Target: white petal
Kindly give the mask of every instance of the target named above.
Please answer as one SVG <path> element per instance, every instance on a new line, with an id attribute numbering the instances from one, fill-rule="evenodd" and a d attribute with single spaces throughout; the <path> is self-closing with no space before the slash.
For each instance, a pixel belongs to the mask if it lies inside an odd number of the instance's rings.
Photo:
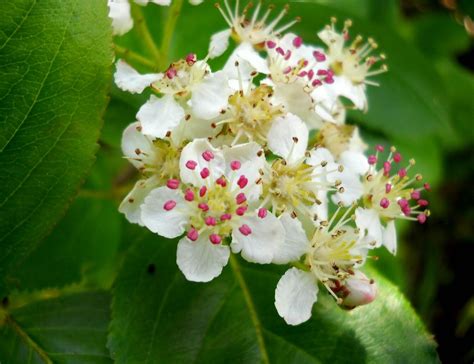
<path id="1" fill-rule="evenodd" d="M 225 174 L 225 162 L 221 151 L 212 146 L 207 139 L 196 139 L 185 146 L 182 150 L 179 163 L 180 169 L 180 176 L 183 183 L 190 183 L 196 186 L 201 186 L 206 184 L 206 180 L 201 177 L 200 172 L 205 168 L 209 169 L 210 175 L 206 178 L 211 181 L 213 181 Z M 202 155 L 206 151 L 213 152 L 214 158 L 209 161 L 205 160 Z M 189 160 L 197 163 L 194 171 L 186 166 Z"/>
<path id="2" fill-rule="evenodd" d="M 201 2 L 202 4 L 204 0 L 189 0 L 189 3 L 192 5 L 196 6 L 201 4 Z"/>
<path id="3" fill-rule="evenodd" d="M 279 264 L 285 264 L 293 261 L 297 261 L 307 250 L 309 242 L 301 223 L 298 219 L 291 217 L 289 213 L 284 213 L 279 218 L 285 230 L 285 238 L 283 242 L 274 252 L 272 263 Z"/>
<path id="4" fill-rule="evenodd" d="M 342 35 L 334 31 L 335 30 L 325 28 L 317 34 L 320 39 L 331 49 L 331 53 L 334 52 L 339 53 L 343 51 L 345 41 Z"/>
<path id="5" fill-rule="evenodd" d="M 121 143 L 122 151 L 123 155 L 138 169 L 144 166 L 145 163 L 154 161 L 155 151 L 152 142 L 148 137 L 142 134 L 139 130 L 140 125 L 139 121 L 131 124 L 124 130 Z"/>
<path id="6" fill-rule="evenodd" d="M 158 138 L 164 138 L 168 132 L 173 130 L 185 116 L 183 108 L 177 103 L 172 95 L 166 95 L 161 98 L 151 95 L 149 100 L 141 107 L 137 114 L 137 118 L 141 123 L 143 134 Z"/>
<path id="7" fill-rule="evenodd" d="M 150 192 L 152 190 L 158 186 L 158 181 L 155 177 L 151 177 L 151 178 L 138 181 L 133 188 L 124 199 L 121 203 L 119 207 L 119 212 L 123 213 L 126 217 L 129 222 L 139 224 L 137 225 L 143 226 L 143 223 L 141 219 L 141 206 L 146 198 Z"/>
<path id="8" fill-rule="evenodd" d="M 334 163 L 334 158 L 329 150 L 325 148 L 317 148 L 312 150 L 311 149 L 310 155 L 311 156 L 306 159 L 306 163 L 307 163 L 313 166 L 317 166 L 323 162 L 332 163 Z"/>
<path id="9" fill-rule="evenodd" d="M 229 40 L 231 33 L 231 29 L 226 29 L 224 30 L 216 33 L 211 36 L 210 44 L 209 49 L 209 56 L 211 59 L 219 56 L 223 54 L 227 49 L 229 45 Z"/>
<path id="10" fill-rule="evenodd" d="M 318 220 L 328 220 L 328 199 L 327 192 L 325 191 L 318 191 L 317 196 L 318 200 L 321 201 L 321 204 L 314 204 L 311 209 L 312 214 L 317 216 Z"/>
<path id="11" fill-rule="evenodd" d="M 234 253 L 241 252 L 243 258 L 250 262 L 264 264 L 270 263 L 273 259 L 273 255 L 278 246 L 281 246 L 285 237 L 285 231 L 280 221 L 272 213 L 268 213 L 264 219 L 256 216 L 239 218 L 240 227 L 244 224 L 251 228 L 251 233 L 246 236 L 242 234 L 238 228 L 234 228 L 232 234 L 232 239 L 231 248 Z"/>
<path id="12" fill-rule="evenodd" d="M 260 177 L 259 170 L 263 168 L 265 163 L 264 154 L 258 155 L 262 148 L 259 144 L 252 142 L 232 147 L 224 147 L 223 153 L 225 160 L 226 170 L 225 174 L 231 181 L 233 188 L 240 189 L 237 183 L 241 175 L 244 176 L 248 179 L 248 184 L 242 190 L 247 196 L 247 200 L 255 200 L 259 198 L 262 190 L 261 184 L 256 184 L 255 181 Z M 232 161 L 238 161 L 241 163 L 241 167 L 234 172 L 230 167 Z"/>
<path id="13" fill-rule="evenodd" d="M 377 243 L 379 247 L 382 243 L 382 226 L 378 215 L 376 211 L 372 209 L 364 209 L 359 207 L 355 210 L 355 214 L 356 218 L 355 220 L 357 227 L 363 231 L 367 231 L 368 237 Z"/>
<path id="14" fill-rule="evenodd" d="M 311 96 L 304 89 L 305 85 L 301 82 L 296 81 L 291 83 L 274 82 L 274 96 L 275 102 L 284 106 L 286 111 L 296 115 L 307 124 L 309 128 L 313 129 L 317 128 L 319 129 L 322 125 L 322 119 L 315 111 L 315 105 Z"/>
<path id="15" fill-rule="evenodd" d="M 367 110 L 367 99 L 365 91 L 365 84 L 360 84 L 354 85 L 351 80 L 343 76 L 335 76 L 334 79 L 334 83 L 326 86 L 339 96 L 343 96 L 350 100 L 354 105 L 358 109 L 363 110 Z"/>
<path id="16" fill-rule="evenodd" d="M 274 153 L 284 158 L 287 162 L 292 163 L 300 160 L 304 157 L 308 142 L 308 129 L 298 116 L 288 113 L 286 116 L 278 117 L 272 124 L 267 136 L 269 149 Z"/>
<path id="17" fill-rule="evenodd" d="M 230 248 L 221 244 L 217 245 L 213 245 L 209 240 L 207 235 L 202 235 L 194 242 L 185 237 L 179 241 L 177 249 L 177 263 L 187 280 L 197 282 L 208 282 L 221 274 L 223 267 L 227 264 L 230 254 Z"/>
<path id="18" fill-rule="evenodd" d="M 166 187 L 160 187 L 151 191 L 145 199 L 144 203 L 141 207 L 141 219 L 144 225 L 151 231 L 167 238 L 174 238 L 183 234 L 188 223 L 189 219 L 187 212 L 189 207 L 185 203 L 184 199 L 178 191 L 170 189 Z M 169 201 L 175 201 L 176 205 L 174 208 L 168 211 L 163 206 Z"/>
<path id="19" fill-rule="evenodd" d="M 109 14 L 108 14 L 112 21 L 113 35 L 122 35 L 128 32 L 133 26 L 133 20 L 131 16 L 130 4 L 129 4 L 128 0 L 108 0 Z"/>
<path id="20" fill-rule="evenodd" d="M 364 154 L 360 152 L 349 151 L 345 151 L 341 153 L 339 161 L 344 167 L 345 170 L 349 170 L 355 173 L 360 175 L 364 175 L 368 171 L 369 167 L 368 159 Z"/>
<path id="21" fill-rule="evenodd" d="M 191 101 L 193 113 L 196 117 L 208 120 L 218 116 L 223 109 L 225 109 L 228 103 L 228 99 L 232 92 L 232 91 L 228 85 L 228 80 L 227 76 L 224 72 L 220 71 L 207 76 L 198 84 L 193 88 L 192 93 Z"/>
<path id="22" fill-rule="evenodd" d="M 264 73 L 268 73 L 268 71 L 265 60 L 254 50 L 252 45 L 248 43 L 243 43 L 235 49 L 228 59 L 223 69 L 223 70 L 227 75 L 229 79 L 229 83 L 234 90 L 240 90 L 240 82 L 244 90 L 248 87 L 251 78 L 252 78 L 251 74 L 256 71 Z M 238 66 L 235 65 L 237 61 Z"/>
<path id="23" fill-rule="evenodd" d="M 298 325 L 308 320 L 311 316 L 312 305 L 317 301 L 318 288 L 316 280 L 312 273 L 302 271 L 296 268 L 291 268 L 282 276 L 277 285 L 275 293 L 275 306 L 280 316 L 290 325 Z"/>
<path id="24" fill-rule="evenodd" d="M 364 190 L 360 175 L 351 171 L 345 170 L 341 173 L 334 174 L 335 179 L 339 179 L 344 190 L 344 192 L 337 192 L 333 197 L 333 201 L 336 203 L 342 202 L 343 206 L 348 206 L 359 199 L 363 194 Z"/>
<path id="25" fill-rule="evenodd" d="M 395 224 L 395 220 L 392 220 L 388 222 L 386 226 L 383 230 L 383 245 L 394 255 L 396 254 L 397 248 L 397 241 Z"/>
<path id="26" fill-rule="evenodd" d="M 116 71 L 114 75 L 114 80 L 117 86 L 121 89 L 128 92 L 133 93 L 142 93 L 145 88 L 150 86 L 154 82 L 162 78 L 162 74 L 146 74 L 142 75 L 124 61 L 120 59 L 116 64 Z"/>

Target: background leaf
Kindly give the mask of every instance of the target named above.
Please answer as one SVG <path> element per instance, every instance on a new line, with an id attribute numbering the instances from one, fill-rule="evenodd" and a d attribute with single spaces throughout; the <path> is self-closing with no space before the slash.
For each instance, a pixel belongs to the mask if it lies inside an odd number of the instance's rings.
<path id="1" fill-rule="evenodd" d="M 11 311 L 0 325 L 0 362 L 11 364 L 40 363 L 88 363 L 92 364 L 112 363 L 105 346 L 107 328 L 110 314 L 109 308 L 110 298 L 108 293 L 98 291 L 72 294 L 54 298 L 37 301 Z"/>
<path id="2" fill-rule="evenodd" d="M 275 286 L 283 271 L 279 268 L 244 264 L 236 259 L 224 269 L 223 275 L 206 285 L 186 281 L 175 262 L 176 244 L 144 231 L 137 238 L 125 261 L 115 284 L 109 340 L 111 355 L 119 363 L 139 362 L 144 363 L 166 362 L 181 363 L 269 362 L 276 363 L 345 363 L 349 361 L 355 363 L 378 362 L 429 363 L 437 361 L 434 341 L 429 337 L 413 310 L 396 288 L 381 277 L 376 278 L 380 291 L 378 299 L 372 304 L 349 312 L 340 309 L 325 292 L 320 292 L 319 301 L 314 307 L 312 319 L 305 324 L 295 327 L 288 326 L 277 314 L 273 304 Z"/>
<path id="3" fill-rule="evenodd" d="M 44 1 L 22 0 L 14 3 L 4 2 L 0 5 L 0 96 L 0 170 L 0 277 L 4 275 L 22 257 L 29 253 L 38 241 L 44 237 L 61 216 L 92 163 L 101 124 L 101 119 L 106 103 L 106 94 L 110 80 L 111 48 L 110 22 L 107 17 L 108 8 L 105 1 L 86 0 L 64 1 L 48 0 Z"/>

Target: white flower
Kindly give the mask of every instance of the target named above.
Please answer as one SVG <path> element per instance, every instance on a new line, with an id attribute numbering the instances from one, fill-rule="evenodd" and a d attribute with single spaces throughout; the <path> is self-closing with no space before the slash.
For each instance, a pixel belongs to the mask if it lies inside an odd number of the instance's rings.
<path id="1" fill-rule="evenodd" d="M 140 172 L 145 177 L 138 181 L 130 192 L 124 199 L 119 207 L 119 211 L 125 214 L 126 218 L 131 222 L 143 225 L 141 218 L 141 206 L 145 198 L 151 190 L 163 184 L 167 181 L 175 179 L 179 177 L 179 160 L 181 145 L 181 140 L 169 138 L 154 140 L 142 133 L 142 128 L 138 121 L 129 125 L 124 131 L 122 138 L 122 150 L 123 154 Z"/>
<path id="2" fill-rule="evenodd" d="M 227 106 L 228 98 L 231 94 L 232 90 L 229 86 L 229 80 L 227 75 L 223 70 L 212 74 L 207 63 L 203 61 L 197 61 L 195 54 L 189 54 L 186 58 L 173 63 L 170 66 L 164 73 L 163 77 L 152 85 L 154 90 L 165 95 L 171 95 L 175 98 L 174 102 L 177 107 L 183 107 L 178 104 L 188 103 L 194 116 L 207 120 L 217 117 L 223 109 Z"/>
<path id="3" fill-rule="evenodd" d="M 317 300 L 318 289 L 317 285 L 320 281 L 334 297 L 339 304 L 346 303 L 346 307 L 370 302 L 368 298 L 362 295 L 372 292 L 368 290 L 360 292 L 365 286 L 361 288 L 354 279 L 360 278 L 359 273 L 354 270 L 362 265 L 371 246 L 367 239 L 362 232 L 347 225 L 351 218 L 346 217 L 352 209 L 348 209 L 344 215 L 337 221 L 334 220 L 338 215 L 339 210 L 334 214 L 331 221 L 321 221 L 320 225 L 315 229 L 311 240 L 306 242 L 304 261 L 304 269 L 290 268 L 282 277 L 278 283 L 275 293 L 275 306 L 279 314 L 289 325 L 298 325 L 310 319 L 312 306 Z"/>
<path id="4" fill-rule="evenodd" d="M 325 151 L 332 162 L 332 157 L 327 150 L 313 150 L 307 153 L 308 135 L 308 130 L 305 124 L 295 115 L 289 113 L 276 119 L 273 123 L 268 135 L 268 148 L 279 157 L 265 167 L 262 173 L 264 203 L 272 207 L 272 211 L 278 214 L 287 211 L 298 216 L 304 223 L 307 219 L 312 220 L 315 216 L 323 203 L 320 199 L 324 199 L 327 192 L 336 190 L 335 182 L 338 177 L 330 178 L 332 174 L 339 174 L 339 166 L 334 163 L 328 165 L 325 156 L 321 154 Z"/>
<path id="5" fill-rule="evenodd" d="M 217 33 L 212 36 L 209 48 L 209 56 L 213 58 L 217 57 L 224 53 L 228 46 L 230 36 L 238 43 L 248 43 L 257 48 L 262 47 L 267 40 L 275 38 L 276 35 L 281 33 L 300 20 L 297 18 L 284 25 L 278 26 L 283 17 L 287 14 L 288 10 L 287 6 L 273 19 L 266 24 L 268 18 L 273 8 L 269 7 L 260 19 L 258 18 L 261 10 L 261 2 L 257 2 L 257 6 L 250 19 L 247 18 L 251 4 L 247 5 L 240 15 L 239 1 L 237 0 L 233 11 L 229 5 L 228 0 L 224 0 L 224 9 L 218 4 L 216 5 L 229 27 L 230 28 Z"/>
<path id="6" fill-rule="evenodd" d="M 108 0 L 109 16 L 112 20 L 113 35 L 122 35 L 126 33 L 133 28 L 133 20 L 131 14 L 131 5 L 129 0 Z M 149 2 L 165 6 L 169 6 L 172 0 L 133 0 L 136 4 L 144 6 L 148 4 Z"/>
<path id="7" fill-rule="evenodd" d="M 132 67 L 122 60 L 118 60 L 116 64 L 116 71 L 114 75 L 114 80 L 117 86 L 121 89 L 128 92 L 133 93 L 142 93 L 145 88 L 150 87 L 152 83 L 157 81 L 164 76 L 161 74 L 145 74 L 143 75 L 139 73 Z"/>
<path id="8" fill-rule="evenodd" d="M 337 101 L 337 96 L 326 92 L 327 84 L 334 82 L 328 71 L 321 68 L 325 64 L 326 56 L 322 49 L 304 44 L 302 38 L 292 33 L 288 33 L 278 40 L 270 40 L 266 42 L 266 46 L 269 75 L 263 82 L 273 85 L 275 89 L 275 99 L 286 107 L 288 111 L 297 115 L 308 124 L 311 129 L 320 128 L 322 121 L 328 121 L 335 122 L 341 113 L 341 106 Z"/>
<path id="9" fill-rule="evenodd" d="M 227 108 L 223 110 L 220 121 L 216 122 L 216 126 L 225 128 L 225 133 L 227 137 L 231 137 L 230 142 L 231 145 L 248 141 L 253 141 L 265 146 L 267 142 L 267 136 L 272 124 L 276 118 L 284 114 L 282 106 L 272 102 L 273 91 L 271 87 L 266 85 L 261 85 L 254 88 L 249 88 L 245 90 L 239 90 L 229 97 Z"/>
<path id="10" fill-rule="evenodd" d="M 370 37 L 365 44 L 361 36 L 357 36 L 352 43 L 346 46 L 346 43 L 349 39 L 349 29 L 351 25 L 351 21 L 345 21 L 343 31 L 339 34 L 335 27 L 336 20 L 333 18 L 330 25 L 318 33 L 319 38 L 327 45 L 327 63 L 332 71 L 331 75 L 334 81 L 328 91 L 333 93 L 338 96 L 343 96 L 351 100 L 357 109 L 367 110 L 367 100 L 365 92 L 365 85 L 379 85 L 373 81 L 367 78 L 387 71 L 386 65 L 382 65 L 380 69 L 373 71 L 370 70 L 373 65 L 379 61 L 385 59 L 384 55 L 376 56 L 371 56 L 370 53 L 379 46 Z"/>
<path id="11" fill-rule="evenodd" d="M 255 208 L 255 203 L 260 196 L 261 188 L 255 181 L 258 175 L 258 169 L 264 164 L 258 144 L 250 143 L 222 150 L 215 149 L 206 139 L 195 139 L 182 150 L 180 160 L 180 186 L 174 184 L 157 188 L 150 192 L 141 208 L 141 219 L 145 226 L 154 232 L 168 238 L 174 238 L 186 234 L 180 241 L 177 258 L 178 265 L 188 280 L 207 282 L 219 275 L 228 258 L 229 250 L 226 239 L 232 237 L 230 246 L 235 253 L 241 252 L 242 256 L 249 261 L 259 263 L 270 263 L 274 257 L 274 246 L 284 245 L 285 231 L 280 221 L 267 210 Z"/>
<path id="12" fill-rule="evenodd" d="M 381 168 L 377 169 L 379 154 L 385 150 L 382 146 L 376 145 L 376 154 L 368 156 L 368 162 L 370 166 L 363 179 L 363 192 L 362 201 L 364 208 L 360 207 L 356 210 L 356 223 L 359 228 L 367 231 L 369 236 L 376 242 L 377 246 L 384 245 L 391 253 L 395 254 L 397 246 L 396 239 L 395 219 L 401 219 L 417 221 L 423 224 L 429 215 L 429 211 L 423 209 L 428 205 L 428 201 L 421 198 L 421 192 L 430 188 L 426 183 L 423 188 L 413 188 L 414 182 L 422 180 L 422 175 L 417 175 L 413 178 L 408 177 L 408 171 L 416 162 L 411 159 L 407 167 L 396 166 L 402 162 L 402 157 L 393 146 L 387 158 L 382 164 Z M 397 172 L 392 172 L 393 167 L 397 168 Z"/>

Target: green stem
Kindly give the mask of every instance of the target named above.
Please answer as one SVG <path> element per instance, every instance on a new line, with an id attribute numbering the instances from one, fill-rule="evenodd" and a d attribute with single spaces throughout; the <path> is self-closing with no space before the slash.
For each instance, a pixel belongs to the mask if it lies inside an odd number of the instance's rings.
<path id="1" fill-rule="evenodd" d="M 162 51 L 161 65 L 160 63 L 161 68 L 165 68 L 169 62 L 169 53 L 171 42 L 176 24 L 178 18 L 180 14 L 183 3 L 183 0 L 173 0 L 169 10 L 167 20 L 164 27 L 163 35 L 161 43 L 161 53 Z"/>
<path id="2" fill-rule="evenodd" d="M 51 364 L 53 363 L 46 352 L 22 329 L 14 319 L 10 316 L 8 316 L 6 321 L 27 346 L 32 348 L 39 356 L 44 362 L 44 363 Z"/>
<path id="3" fill-rule="evenodd" d="M 134 29 L 135 27 L 136 32 L 140 35 L 144 42 L 146 47 L 151 53 L 156 63 L 159 64 L 161 60 L 161 56 L 160 51 L 157 46 L 147 26 L 147 24 L 142 11 L 142 7 L 137 5 L 132 2 L 132 14 L 135 24 Z"/>
<path id="4" fill-rule="evenodd" d="M 241 272 L 239 264 L 236 258 L 231 253 L 230 258 L 230 264 L 237 281 L 240 286 L 244 296 L 250 315 L 252 321 L 255 327 L 258 345 L 262 356 L 262 363 L 266 364 L 270 363 L 264 340 L 262 326 L 258 317 L 251 295 L 247 285 Z"/>
<path id="5" fill-rule="evenodd" d="M 118 45 L 115 45 L 115 51 L 116 55 L 130 63 L 134 63 L 139 64 L 150 69 L 155 70 L 157 69 L 157 65 L 153 62 L 142 56 L 130 50 L 125 48 Z"/>
<path id="6" fill-rule="evenodd" d="M 294 261 L 296 262 L 291 262 L 290 265 L 292 265 L 294 267 L 304 271 L 308 271 L 310 270 L 308 266 L 298 261 Z"/>

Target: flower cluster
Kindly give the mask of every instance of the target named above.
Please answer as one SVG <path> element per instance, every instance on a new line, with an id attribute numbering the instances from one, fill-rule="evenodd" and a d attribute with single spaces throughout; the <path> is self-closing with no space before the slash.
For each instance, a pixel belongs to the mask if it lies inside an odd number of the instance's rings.
<path id="1" fill-rule="evenodd" d="M 143 176 L 119 206 L 130 222 L 137 223 L 166 238 L 179 238 L 177 249 L 177 265 L 189 281 L 207 282 L 217 277 L 228 262 L 231 253 L 240 254 L 246 261 L 262 264 L 292 264 L 290 268 L 281 278 L 276 288 L 275 307 L 288 324 L 296 325 L 308 320 L 320 286 L 325 288 L 341 306 L 351 308 L 371 302 L 376 296 L 376 284 L 360 271 L 371 250 L 383 245 L 392 253 L 396 252 L 395 219 L 413 220 L 424 223 L 428 216 L 427 201 L 422 195 L 429 185 L 420 183 L 421 175 L 407 176 L 415 161 L 405 163 L 394 147 L 387 150 L 379 144 L 369 156 L 356 126 L 345 124 L 345 108 L 367 109 L 366 86 L 375 84 L 371 77 L 385 71 L 384 56 L 372 54 L 378 46 L 374 40 L 350 35 L 350 20 L 338 31 L 335 19 L 318 34 L 325 46 L 319 47 L 304 43 L 301 37 L 292 33 L 281 34 L 300 19 L 281 24 L 288 8 L 271 18 L 272 7 L 262 11 L 260 2 L 252 13 L 249 5 L 241 12 L 238 5 L 232 10 L 226 1 L 223 7 L 216 5 L 230 28 L 211 36 L 208 57 L 199 60 L 193 52 L 173 63 L 162 73 L 140 74 L 124 61 L 118 60 L 115 81 L 119 88 L 132 93 L 142 93 L 147 87 L 153 93 L 136 115 L 137 120 L 123 132 L 122 152 Z M 208 63 L 210 58 L 222 56 L 233 39 L 237 44 L 220 71 L 212 71 Z"/>

